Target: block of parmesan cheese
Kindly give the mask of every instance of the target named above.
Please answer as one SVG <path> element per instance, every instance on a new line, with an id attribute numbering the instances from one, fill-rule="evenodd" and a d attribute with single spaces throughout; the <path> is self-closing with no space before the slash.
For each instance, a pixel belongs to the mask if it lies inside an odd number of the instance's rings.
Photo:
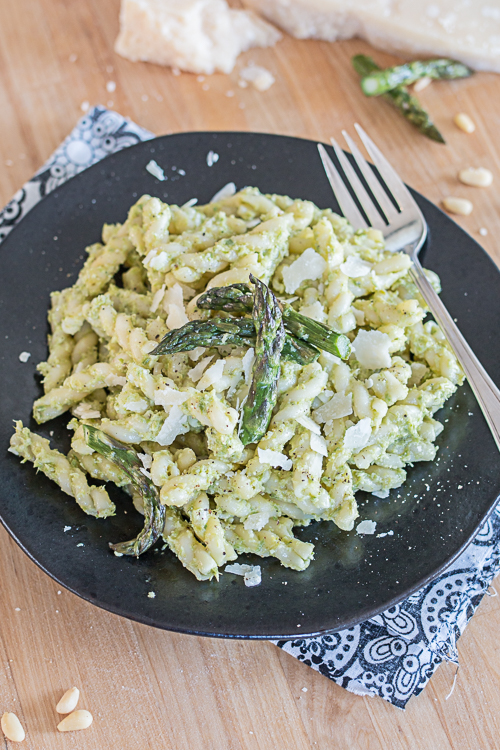
<path id="1" fill-rule="evenodd" d="M 380 49 L 412 55 L 445 56 L 459 60 L 476 69 L 500 72 L 500 0 L 244 0 L 245 5 L 261 14 L 298 38 L 314 38 L 332 41 L 354 37 L 361 37 Z"/>
<path id="2" fill-rule="evenodd" d="M 115 52 L 133 61 L 141 60 L 174 67 L 196 73 L 211 74 L 216 71 L 230 73 L 239 54 L 252 47 L 262 47 L 274 45 L 281 36 L 278 30 L 250 11 L 230 9 L 226 0 L 122 0 L 120 15 L 120 32 L 115 44 Z"/>

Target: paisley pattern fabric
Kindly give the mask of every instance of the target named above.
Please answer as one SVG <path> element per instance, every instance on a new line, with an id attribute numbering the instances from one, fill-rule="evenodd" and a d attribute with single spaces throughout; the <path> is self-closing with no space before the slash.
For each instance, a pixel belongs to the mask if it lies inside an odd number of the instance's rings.
<path id="1" fill-rule="evenodd" d="M 340 632 L 316 638 L 275 642 L 279 647 L 348 690 L 360 695 L 378 695 L 400 708 L 404 708 L 409 699 L 421 692 L 441 662 L 445 660 L 458 663 L 457 641 L 500 568 L 500 505 L 464 553 L 433 582 L 398 605 L 359 625 Z M 103 107 L 97 106 L 81 119 L 73 131 L 44 166 L 13 198 L 0 214 L 0 242 L 40 199 L 63 182 L 109 154 L 141 141 L 153 138 L 153 134 Z"/>
<path id="2" fill-rule="evenodd" d="M 445 660 L 458 664 L 457 641 L 500 568 L 500 505 L 487 520 L 465 552 L 443 573 L 434 581 L 398 605 L 359 625 L 337 633 L 317 638 L 275 642 L 278 646 L 348 690 L 361 695 L 378 695 L 400 708 L 404 708 L 409 699 L 421 692 L 441 662 Z"/>
<path id="3" fill-rule="evenodd" d="M 83 116 L 74 129 L 43 167 L 14 196 L 9 203 L 0 213 L 0 242 L 39 200 L 70 178 L 99 161 L 104 157 L 136 143 L 154 137 L 152 133 L 121 116 L 101 106 L 96 106 Z"/>

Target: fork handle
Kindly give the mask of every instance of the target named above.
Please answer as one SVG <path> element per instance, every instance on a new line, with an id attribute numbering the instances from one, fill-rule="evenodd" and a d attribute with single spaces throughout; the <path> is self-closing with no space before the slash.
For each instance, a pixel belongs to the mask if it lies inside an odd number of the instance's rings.
<path id="1" fill-rule="evenodd" d="M 413 265 L 410 270 L 412 278 L 455 353 L 459 361 L 491 431 L 497 446 L 500 451 L 500 392 L 479 361 L 456 325 L 442 301 L 429 282 L 417 257 L 413 259 Z"/>

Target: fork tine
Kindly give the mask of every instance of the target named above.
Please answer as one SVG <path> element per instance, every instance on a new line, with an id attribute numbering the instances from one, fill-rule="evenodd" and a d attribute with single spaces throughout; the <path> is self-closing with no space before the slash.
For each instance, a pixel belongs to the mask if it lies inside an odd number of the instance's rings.
<path id="1" fill-rule="evenodd" d="M 401 179 L 385 157 L 359 124 L 355 123 L 355 127 L 368 152 L 394 198 L 402 210 L 405 208 L 419 208 Z"/>
<path id="2" fill-rule="evenodd" d="M 342 133 L 347 144 L 361 172 L 389 222 L 394 221 L 399 215 L 373 171 L 371 167 L 364 157 L 354 141 L 344 129 Z"/>
<path id="3" fill-rule="evenodd" d="M 358 208 L 346 187 L 339 173 L 322 144 L 317 144 L 319 153 L 328 179 L 338 203 L 344 215 L 352 225 L 355 230 L 360 229 L 367 228 L 367 223 Z"/>
<path id="4" fill-rule="evenodd" d="M 381 230 L 385 228 L 385 224 L 380 216 L 379 212 L 344 153 L 337 143 L 334 138 L 330 138 L 331 142 L 336 155 L 347 179 L 354 191 L 372 226 L 373 227 Z"/>

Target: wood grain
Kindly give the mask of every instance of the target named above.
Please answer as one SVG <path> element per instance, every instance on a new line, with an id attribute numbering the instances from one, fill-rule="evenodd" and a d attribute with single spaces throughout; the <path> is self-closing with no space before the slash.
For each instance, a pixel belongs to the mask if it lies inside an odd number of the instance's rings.
<path id="1" fill-rule="evenodd" d="M 496 646 L 500 617 L 499 599 L 486 597 L 459 644 L 461 665 L 454 694 L 447 700 L 456 667 L 442 665 L 422 695 L 411 701 L 405 714 L 380 700 L 353 696 L 268 643 L 225 641 L 170 634 L 135 624 L 102 611 L 61 589 L 26 558 L 4 530 L 0 530 L 0 711 L 16 711 L 27 730 L 26 750 L 77 748 L 81 750 L 289 750 L 339 749 L 486 750 L 500 746 L 500 647 Z M 464 166 L 487 166 L 500 181 L 500 153 L 497 135 L 500 121 L 500 77 L 481 73 L 466 81 L 432 85 L 420 95 L 449 143 L 446 147 L 427 141 L 396 115 L 387 103 L 363 98 L 349 62 L 352 54 L 371 51 L 358 40 L 332 44 L 286 38 L 274 49 L 248 52 L 237 65 L 253 60 L 273 71 L 277 82 L 267 93 L 237 87 L 238 73 L 200 78 L 147 64 L 133 64 L 114 55 L 113 44 L 118 28 L 118 0 L 39 0 L 2 3 L 0 35 L 0 201 L 3 205 L 46 159 L 76 123 L 83 102 L 106 104 L 156 133 L 206 129 L 267 131 L 325 140 L 358 121 L 366 127 L 400 171 L 405 180 L 435 202 L 450 194 L 471 198 L 476 208 L 459 222 L 500 263 L 499 190 L 470 188 L 459 184 L 455 175 Z M 87 731 L 71 735 L 58 735 L 55 705 L 62 693 L 74 683 L 82 689 L 80 705 L 94 713 L 94 725 Z M 456 129 L 451 120 L 457 111 L 469 112 L 477 124 L 476 132 L 469 136 Z M 384 66 L 396 58 L 377 51 L 372 54 Z M 108 94 L 105 83 L 116 81 L 116 92 Z M 487 228 L 487 236 L 479 236 L 480 227 Z"/>

